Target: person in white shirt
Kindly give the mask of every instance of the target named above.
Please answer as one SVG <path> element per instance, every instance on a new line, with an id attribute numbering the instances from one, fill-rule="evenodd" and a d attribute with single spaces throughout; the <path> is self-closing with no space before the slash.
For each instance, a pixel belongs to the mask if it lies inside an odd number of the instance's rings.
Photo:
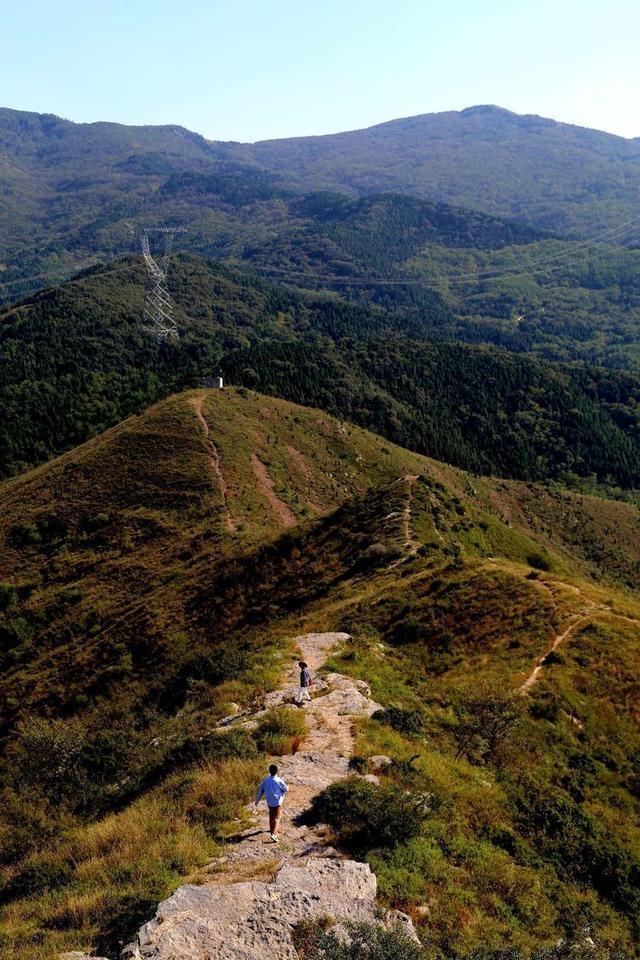
<path id="1" fill-rule="evenodd" d="M 265 777 L 259 785 L 255 800 L 256 808 L 264 795 L 268 806 L 270 834 L 271 841 L 275 843 L 279 841 L 278 833 L 282 812 L 284 798 L 289 788 L 282 778 L 278 776 L 278 767 L 273 763 L 269 767 L 269 775 Z"/>

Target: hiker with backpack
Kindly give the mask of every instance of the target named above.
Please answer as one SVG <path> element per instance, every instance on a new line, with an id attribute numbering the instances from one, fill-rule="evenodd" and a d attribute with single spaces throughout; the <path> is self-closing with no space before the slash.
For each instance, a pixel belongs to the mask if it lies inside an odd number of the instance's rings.
<path id="1" fill-rule="evenodd" d="M 285 796 L 289 788 L 282 778 L 278 776 L 278 766 L 272 763 L 269 767 L 269 774 L 263 779 L 258 788 L 255 801 L 256 808 L 263 796 L 266 800 L 269 812 L 269 818 L 270 840 L 275 843 L 279 842 L 278 830 L 282 814 L 282 808 Z"/>
<path id="2" fill-rule="evenodd" d="M 311 701 L 309 689 L 313 683 L 308 666 L 304 661 L 300 661 L 298 665 L 300 669 L 299 684 L 295 699 L 295 702 L 298 707 L 302 707 L 302 703 L 303 699 Z"/>

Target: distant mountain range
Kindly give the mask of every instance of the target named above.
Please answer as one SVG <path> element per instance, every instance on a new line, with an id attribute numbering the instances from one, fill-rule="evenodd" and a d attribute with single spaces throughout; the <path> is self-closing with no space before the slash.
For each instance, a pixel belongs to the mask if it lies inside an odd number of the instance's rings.
<path id="1" fill-rule="evenodd" d="M 49 281 L 63 279 L 92 262 L 128 252 L 134 244 L 139 223 L 172 220 L 190 225 L 189 248 L 214 255 L 270 234 L 282 219 L 282 202 L 305 192 L 330 191 L 357 197 L 388 191 L 467 208 L 566 237 L 604 236 L 621 242 L 637 240 L 639 229 L 616 230 L 637 216 L 640 197 L 640 142 L 535 117 L 517 115 L 495 107 L 475 107 L 463 111 L 419 116 L 349 133 L 247 144 L 212 142 L 179 126 L 131 127 L 110 123 L 76 124 L 48 115 L 0 109 L 0 272 L 5 303 Z"/>

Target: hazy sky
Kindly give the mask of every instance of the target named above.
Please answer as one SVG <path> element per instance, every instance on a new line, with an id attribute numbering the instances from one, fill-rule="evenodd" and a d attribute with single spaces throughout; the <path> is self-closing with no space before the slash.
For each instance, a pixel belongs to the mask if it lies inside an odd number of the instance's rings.
<path id="1" fill-rule="evenodd" d="M 640 136 L 640 0 L 324 0 L 320 3 L 300 0 L 135 0 L 0 0 L 0 105 L 61 115 L 75 121 L 114 120 L 126 123 L 179 123 L 214 139 L 250 140 L 352 129 L 399 117 L 489 103 L 629 136 Z"/>

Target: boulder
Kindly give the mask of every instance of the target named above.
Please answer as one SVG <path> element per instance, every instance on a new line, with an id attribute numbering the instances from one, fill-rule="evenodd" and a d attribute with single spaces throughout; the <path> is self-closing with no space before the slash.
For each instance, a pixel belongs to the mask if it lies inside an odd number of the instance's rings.
<path id="1" fill-rule="evenodd" d="M 338 922 L 380 922 L 379 909 L 375 903 L 376 878 L 368 865 L 349 860 L 313 858 L 305 862 L 284 864 L 272 882 L 247 881 L 226 885 L 211 883 L 199 886 L 187 885 L 180 888 L 167 900 L 160 904 L 155 917 L 140 930 L 137 940 L 126 949 L 122 956 L 128 960 L 225 960 L 261 960 L 268 955 L 282 960 L 298 960 L 291 936 L 293 928 L 302 919 L 329 917 Z M 401 924 L 411 936 L 415 936 L 410 919 L 396 914 L 387 918 L 390 924 Z"/>

